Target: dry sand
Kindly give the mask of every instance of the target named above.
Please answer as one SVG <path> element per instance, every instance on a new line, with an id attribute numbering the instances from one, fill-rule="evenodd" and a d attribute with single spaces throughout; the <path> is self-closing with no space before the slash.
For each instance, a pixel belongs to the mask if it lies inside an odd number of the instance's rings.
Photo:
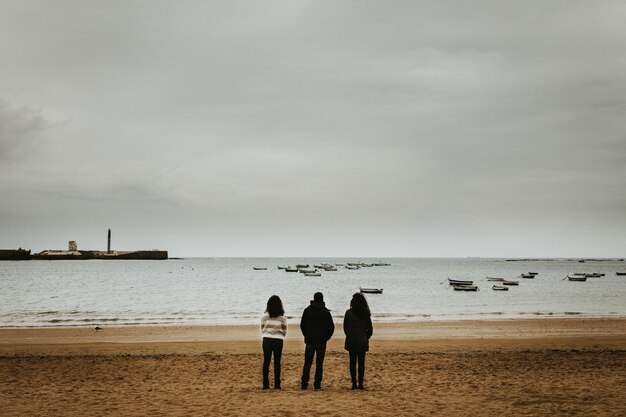
<path id="1" fill-rule="evenodd" d="M 500 416 L 504 415 L 589 416 L 626 416 L 626 319 L 550 319 L 377 324 L 366 364 L 366 391 L 350 391 L 347 354 L 343 350 L 343 336 L 340 326 L 331 342 L 325 364 L 324 391 L 300 391 L 299 384 L 302 363 L 303 344 L 296 324 L 292 325 L 283 351 L 283 390 L 261 391 L 261 351 L 257 326 L 119 327 L 96 331 L 84 328 L 48 329 L 0 329 L 0 416 L 21 416 L 147 415 L 292 416 L 306 415 L 329 416 L 357 415 L 362 416 Z"/>

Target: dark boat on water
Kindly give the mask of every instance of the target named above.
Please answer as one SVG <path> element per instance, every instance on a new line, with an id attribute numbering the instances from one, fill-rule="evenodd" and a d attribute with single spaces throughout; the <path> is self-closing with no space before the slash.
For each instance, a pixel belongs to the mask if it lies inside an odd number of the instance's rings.
<path id="1" fill-rule="evenodd" d="M 616 272 L 616 275 L 619 276 L 626 276 L 626 272 Z"/>
<path id="2" fill-rule="evenodd" d="M 456 291 L 471 291 L 473 292 L 478 290 L 478 288 L 476 285 L 466 284 L 452 284 L 453 289 Z"/>

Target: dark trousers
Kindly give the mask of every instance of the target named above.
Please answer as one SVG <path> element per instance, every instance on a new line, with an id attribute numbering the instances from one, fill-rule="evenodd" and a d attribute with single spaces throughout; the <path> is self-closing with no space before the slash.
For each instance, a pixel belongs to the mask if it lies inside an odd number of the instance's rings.
<path id="1" fill-rule="evenodd" d="M 358 386 L 363 386 L 364 375 L 365 365 L 365 352 L 349 352 L 349 356 L 350 364 L 349 364 L 352 383 L 353 385 L 357 385 L 357 361 L 358 363 Z"/>
<path id="2" fill-rule="evenodd" d="M 280 388 L 281 357 L 283 346 L 283 339 L 263 338 L 263 351 L 264 355 L 263 370 L 263 388 L 269 388 L 269 368 L 272 355 L 274 355 L 274 388 Z"/>
<path id="3" fill-rule="evenodd" d="M 321 344 L 307 344 L 305 348 L 305 360 L 301 379 L 302 387 L 307 388 L 310 377 L 310 369 L 312 365 L 314 356 L 316 357 L 316 367 L 314 383 L 314 388 L 320 388 L 321 386 L 323 375 L 323 365 L 326 348 L 326 343 Z"/>

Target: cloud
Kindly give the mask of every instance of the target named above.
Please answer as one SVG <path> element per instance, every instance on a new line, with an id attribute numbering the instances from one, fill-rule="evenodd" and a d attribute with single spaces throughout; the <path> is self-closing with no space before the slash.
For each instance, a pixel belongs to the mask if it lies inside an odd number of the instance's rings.
<path id="1" fill-rule="evenodd" d="M 454 240 L 491 234 L 517 252 L 519 232 L 538 231 L 546 242 L 557 242 L 574 229 L 587 243 L 589 219 L 611 226 L 610 240 L 594 241 L 599 250 L 622 250 L 611 245 L 626 231 L 626 109 L 626 67 L 622 52 L 626 31 L 623 2 L 536 1 L 506 2 L 484 0 L 440 2 L 395 1 L 392 5 L 373 2 L 191 2 L 181 6 L 170 3 L 89 4 L 65 1 L 73 10 L 43 1 L 0 6 L 0 46 L 4 58 L 0 73 L 0 95 L 15 103 L 46 103 L 46 112 L 0 101 L 0 162 L 9 161 L 0 181 L 6 213 L 30 212 L 21 225 L 49 216 L 53 225 L 63 218 L 69 228 L 77 218 L 138 219 L 159 212 L 165 227 L 187 222 L 196 230 L 220 226 L 226 237 L 241 236 L 242 245 L 255 240 L 249 231 L 265 228 L 269 242 L 296 241 L 305 234 L 301 252 L 328 244 L 325 233 L 336 237 L 335 248 L 362 246 L 403 251 L 412 244 L 445 248 L 428 254 L 465 254 L 465 247 Z M 63 129 L 50 129 L 50 120 L 72 119 Z M 484 244 L 479 250 L 498 252 L 503 245 Z M 387 240 L 361 238 L 365 233 L 388 235 Z M 134 224 L 138 236 L 153 231 Z M 449 241 L 441 240 L 441 230 L 449 230 Z"/>
<path id="2" fill-rule="evenodd" d="M 36 147 L 40 133 L 50 127 L 50 123 L 43 116 L 41 110 L 33 109 L 29 107 L 13 108 L 8 102 L 0 99 L 0 160 L 9 160 L 21 158 Z"/>

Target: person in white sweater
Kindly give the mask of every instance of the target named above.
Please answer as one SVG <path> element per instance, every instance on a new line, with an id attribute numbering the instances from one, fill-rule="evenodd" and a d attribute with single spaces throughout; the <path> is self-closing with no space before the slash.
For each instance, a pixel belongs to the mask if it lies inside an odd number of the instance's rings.
<path id="1" fill-rule="evenodd" d="M 281 389 L 280 371 L 281 373 L 281 358 L 283 346 L 283 342 L 287 332 L 287 323 L 281 299 L 276 295 L 272 295 L 267 302 L 267 306 L 261 321 L 261 331 L 263 339 L 262 345 L 264 354 L 263 369 L 263 389 L 269 389 L 269 366 L 271 361 L 272 353 L 274 356 L 274 389 Z"/>

